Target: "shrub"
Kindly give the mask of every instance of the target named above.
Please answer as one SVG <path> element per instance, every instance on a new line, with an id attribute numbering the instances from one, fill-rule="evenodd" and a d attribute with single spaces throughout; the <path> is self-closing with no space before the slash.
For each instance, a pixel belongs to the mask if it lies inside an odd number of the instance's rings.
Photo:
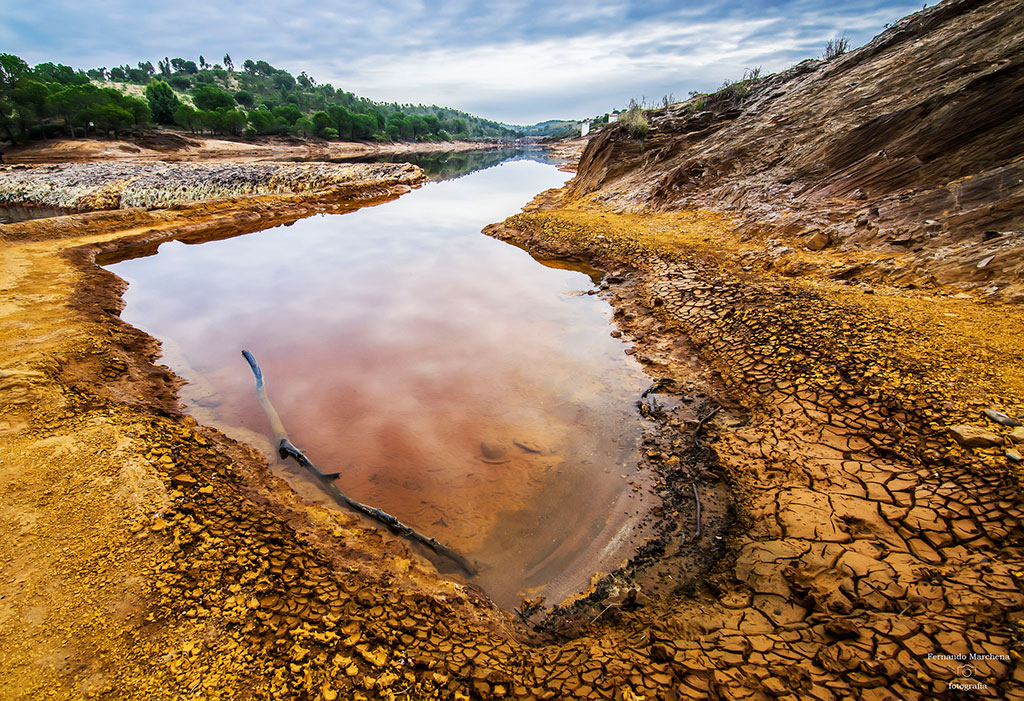
<path id="1" fill-rule="evenodd" d="M 836 58 L 846 53 L 849 49 L 849 40 L 844 36 L 839 38 L 829 40 L 826 45 L 823 57 L 826 61 Z"/>
<path id="2" fill-rule="evenodd" d="M 626 110 L 620 114 L 618 121 L 626 128 L 628 134 L 634 138 L 643 138 L 649 130 L 649 126 L 642 103 L 638 103 L 636 99 L 632 99 Z"/>

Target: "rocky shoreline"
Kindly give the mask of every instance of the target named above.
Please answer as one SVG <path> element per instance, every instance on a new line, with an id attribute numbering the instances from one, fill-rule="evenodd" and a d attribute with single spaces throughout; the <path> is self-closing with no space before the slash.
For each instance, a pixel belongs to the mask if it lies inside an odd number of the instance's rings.
<path id="1" fill-rule="evenodd" d="M 0 166 L 0 204 L 44 206 L 79 212 L 139 207 L 162 208 L 177 204 L 227 197 L 313 193 L 326 197 L 328 192 L 354 184 L 364 188 L 372 182 L 392 184 L 412 185 L 423 181 L 422 171 L 408 164 L 253 163 L 247 164 L 217 163 L 82 163 L 36 166 Z"/>
<path id="2" fill-rule="evenodd" d="M 1024 676 L 1019 660 L 1022 557 L 1020 547 L 1024 509 L 1019 476 L 1008 456 L 1015 441 L 1011 427 L 995 424 L 982 410 L 997 405 L 1013 416 L 1024 416 L 1024 390 L 1017 379 L 1024 368 L 1013 342 L 999 335 L 1024 322 L 1020 308 L 902 293 L 894 288 L 866 289 L 742 271 L 737 253 L 745 243 L 722 213 L 618 214 L 600 207 L 562 203 L 549 194 L 538 208 L 489 228 L 487 232 L 543 255 L 572 255 L 617 272 L 605 293 L 638 349 L 637 357 L 669 387 L 691 376 L 694 359 L 675 359 L 666 349 L 693 348 L 724 394 L 725 410 L 710 423 L 715 461 L 733 493 L 737 519 L 716 572 L 700 583 L 695 596 L 662 600 L 647 611 L 618 617 L 636 630 L 658 631 L 657 653 L 675 673 L 680 697 L 757 697 L 767 689 L 807 697 L 933 698 L 946 696 L 958 679 L 956 668 L 938 662 L 936 656 L 978 654 L 974 669 L 992 697 L 1013 698 Z M 995 434 L 988 443 L 959 443 L 962 423 Z M 980 352 L 1003 369 L 997 374 L 971 353 Z"/>

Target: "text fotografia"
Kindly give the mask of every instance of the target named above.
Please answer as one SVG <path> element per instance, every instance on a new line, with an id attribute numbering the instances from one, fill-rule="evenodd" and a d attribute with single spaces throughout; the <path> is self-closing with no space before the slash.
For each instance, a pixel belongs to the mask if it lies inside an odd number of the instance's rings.
<path id="1" fill-rule="evenodd" d="M 955 682 L 951 682 L 947 685 L 949 690 L 984 690 L 988 689 L 988 685 L 980 682 L 965 683 Z"/>

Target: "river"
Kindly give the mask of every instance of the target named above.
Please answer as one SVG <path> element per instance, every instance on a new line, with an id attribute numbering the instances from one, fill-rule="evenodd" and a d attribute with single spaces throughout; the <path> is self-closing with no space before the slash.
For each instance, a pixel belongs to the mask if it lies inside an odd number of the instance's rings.
<path id="1" fill-rule="evenodd" d="M 611 308 L 593 292 L 598 272 L 564 261 L 542 264 L 522 250 L 480 234 L 481 227 L 515 213 L 538 192 L 561 185 L 568 176 L 549 164 L 517 158 L 457 178 L 450 172 L 397 200 L 342 215 L 321 215 L 253 234 L 195 245 L 167 242 L 153 255 L 107 266 L 129 282 L 122 318 L 163 341 L 164 363 L 189 381 L 181 394 L 188 411 L 200 421 L 263 450 L 276 472 L 308 500 L 328 501 L 299 468 L 276 458 L 267 421 L 258 404 L 252 376 L 239 350 L 250 349 L 264 368 L 269 394 L 293 440 L 322 470 L 339 472 L 338 487 L 354 499 L 381 508 L 478 562 L 481 572 L 472 581 L 500 605 L 512 608 L 524 597 L 542 595 L 550 605 L 586 588 L 594 572 L 611 570 L 633 554 L 641 512 L 636 465 L 642 424 L 634 403 L 650 382 L 621 340 L 612 337 Z"/>

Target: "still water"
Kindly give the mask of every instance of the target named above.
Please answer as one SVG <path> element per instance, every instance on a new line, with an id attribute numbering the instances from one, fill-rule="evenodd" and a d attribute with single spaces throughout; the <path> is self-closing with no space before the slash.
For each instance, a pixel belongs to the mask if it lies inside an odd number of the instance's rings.
<path id="1" fill-rule="evenodd" d="M 478 562 L 481 573 L 472 581 L 501 605 L 511 608 L 525 596 L 544 595 L 550 605 L 587 586 L 593 572 L 612 569 L 632 554 L 640 505 L 632 487 L 641 428 L 634 402 L 650 381 L 611 335 L 610 306 L 587 293 L 594 285 L 583 266 L 543 265 L 520 249 L 480 234 L 481 227 L 515 213 L 539 191 L 562 185 L 567 175 L 546 164 L 517 159 L 458 179 L 432 182 L 392 202 L 341 215 L 321 215 L 262 232 L 198 245 L 164 244 L 157 255 L 108 266 L 129 282 L 123 319 L 163 340 L 164 362 L 190 382 L 181 396 L 195 418 L 262 449 L 280 475 L 307 499 L 327 501 L 297 467 L 278 461 L 241 349 L 250 349 L 263 367 L 269 395 L 293 441 L 325 472 L 339 471 L 338 487 L 352 498 L 380 508 Z"/>

